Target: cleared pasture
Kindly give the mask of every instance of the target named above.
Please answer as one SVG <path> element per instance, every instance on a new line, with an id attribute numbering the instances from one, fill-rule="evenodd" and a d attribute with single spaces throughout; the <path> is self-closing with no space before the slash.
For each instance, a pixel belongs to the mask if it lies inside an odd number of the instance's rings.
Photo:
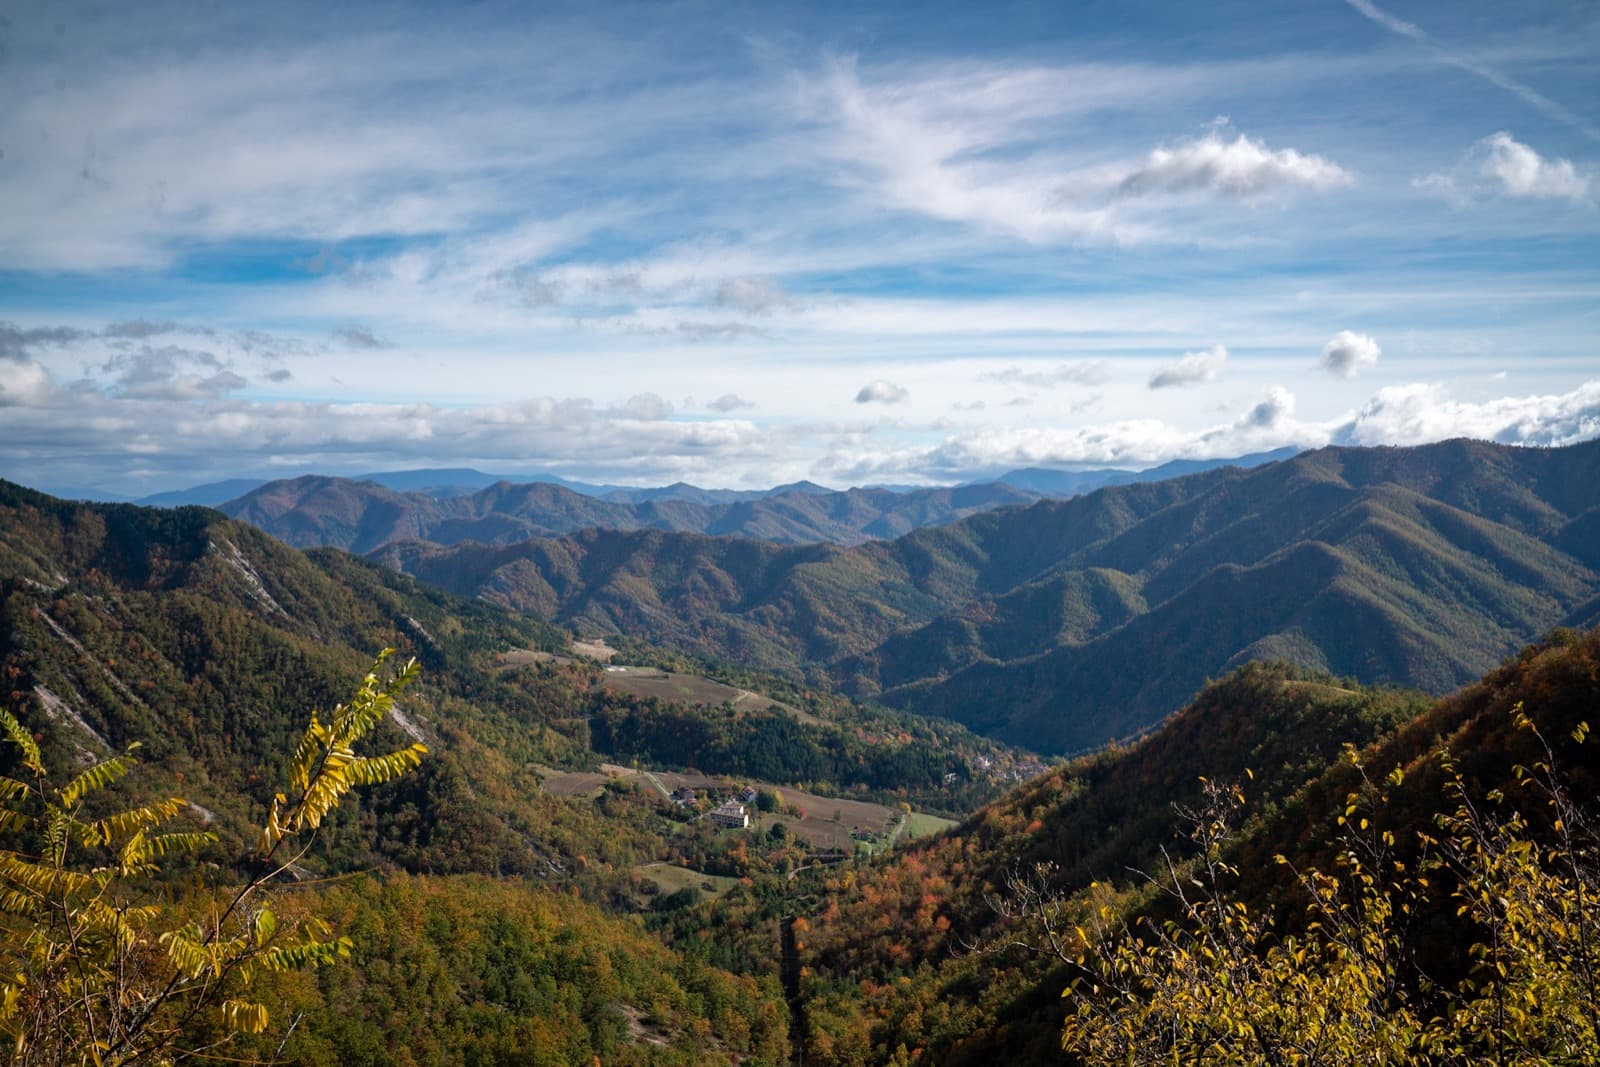
<path id="1" fill-rule="evenodd" d="M 633 868 L 635 873 L 656 884 L 663 896 L 690 887 L 709 897 L 719 896 L 738 884 L 739 880 L 733 877 L 705 874 L 681 866 L 660 862 L 653 862 Z"/>
<path id="2" fill-rule="evenodd" d="M 804 723 L 813 724 L 818 722 L 815 716 L 757 693 L 734 687 L 700 676 L 636 666 L 608 666 L 600 683 L 604 688 L 642 698 L 654 697 L 664 702 L 703 707 L 715 707 L 728 704 L 740 709 L 753 711 L 778 710 Z"/>

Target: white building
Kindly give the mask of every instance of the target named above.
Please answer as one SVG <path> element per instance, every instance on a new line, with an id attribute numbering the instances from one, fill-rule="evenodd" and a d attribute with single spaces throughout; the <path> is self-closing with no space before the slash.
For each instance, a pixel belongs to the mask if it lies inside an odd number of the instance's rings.
<path id="1" fill-rule="evenodd" d="M 736 801 L 729 801 L 714 809 L 711 813 L 711 819 L 716 826 L 723 828 L 743 829 L 749 827 L 749 816 L 744 806 Z"/>

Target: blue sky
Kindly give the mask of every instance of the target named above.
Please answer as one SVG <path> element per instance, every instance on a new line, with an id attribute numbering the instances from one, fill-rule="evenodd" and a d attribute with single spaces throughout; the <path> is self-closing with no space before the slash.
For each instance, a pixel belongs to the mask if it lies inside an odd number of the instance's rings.
<path id="1" fill-rule="evenodd" d="M 437 5 L 11 4 L 0 35 L 0 383 L 0 475 L 36 484 L 147 492 L 225 477 L 463 465 L 618 482 L 754 486 L 808 478 L 829 484 L 959 482 L 1022 466 L 1136 466 L 1294 445 L 1416 443 L 1458 435 L 1549 445 L 1600 436 L 1600 11 L 1593 4 L 1325 3 Z"/>

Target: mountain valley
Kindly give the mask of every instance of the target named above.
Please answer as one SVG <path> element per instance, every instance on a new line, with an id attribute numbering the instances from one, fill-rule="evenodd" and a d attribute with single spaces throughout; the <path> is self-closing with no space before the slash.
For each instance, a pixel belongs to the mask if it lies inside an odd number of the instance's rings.
<path id="1" fill-rule="evenodd" d="M 360 557 L 336 547 L 297 548 L 211 509 L 70 503 L 0 482 L 0 658 L 9 702 L 56 766 L 73 767 L 139 742 L 142 764 L 117 790 L 132 803 L 182 790 L 193 822 L 216 833 L 200 880 L 234 878 L 308 711 L 336 703 L 381 647 L 419 659 L 423 677 L 382 730 L 385 744 L 426 743 L 421 769 L 340 809 L 299 863 L 293 906 L 353 932 L 354 966 L 269 979 L 266 992 L 307 1021 L 281 1047 L 297 1063 L 385 1062 L 401 1044 L 429 1062 L 764 1063 L 1037 1062 L 1058 1054 L 1070 961 L 1037 948 L 1039 914 L 1005 904 L 1026 871 L 1063 915 L 1105 902 L 1133 924 L 1164 913 L 1133 873 L 1173 862 L 1207 781 L 1238 782 L 1249 813 L 1226 844 L 1246 900 L 1294 914 L 1275 854 L 1326 868 L 1336 853 L 1338 813 L 1362 766 L 1406 769 L 1381 810 L 1404 840 L 1446 804 L 1444 749 L 1474 790 L 1516 791 L 1513 766 L 1541 758 L 1516 717 L 1526 707 L 1582 804 L 1594 799 L 1593 761 L 1570 735 L 1599 702 L 1600 446 L 1529 450 L 1462 441 L 1411 449 L 1326 449 L 1249 469 L 1229 467 L 983 512 L 881 541 L 788 544 L 675 530 L 590 528 L 493 544 L 424 542 L 404 508 L 379 523 L 362 503 Z M 1427 940 L 1438 975 L 1466 973 L 1469 963 Z M 272 1052 L 244 1037 L 239 1052 Z"/>

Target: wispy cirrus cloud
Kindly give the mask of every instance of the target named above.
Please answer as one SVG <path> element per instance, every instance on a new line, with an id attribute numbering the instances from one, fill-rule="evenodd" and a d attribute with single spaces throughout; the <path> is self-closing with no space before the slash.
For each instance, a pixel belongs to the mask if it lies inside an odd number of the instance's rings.
<path id="1" fill-rule="evenodd" d="M 891 0 L 816 18 L 801 8 L 637 9 L 625 26 L 599 8 L 400 7 L 380 24 L 343 5 L 233 6 L 227 19 L 197 20 L 174 0 L 104 9 L 65 0 L 9 13 L 0 98 L 0 316 L 22 324 L 0 334 L 0 465 L 30 472 L 77 460 L 68 434 L 46 451 L 25 442 L 78 422 L 105 488 L 145 470 L 184 484 L 183 467 L 332 464 L 371 444 L 367 464 L 503 462 L 523 398 L 550 398 L 571 433 L 531 431 L 522 447 L 531 465 L 623 481 L 686 475 L 745 484 L 791 480 L 862 452 L 910 458 L 969 433 L 1087 433 L 1119 456 L 1137 450 L 1120 425 L 1156 423 L 1149 455 L 1271 440 L 1363 403 L 1359 346 L 1316 360 L 1334 330 L 1354 322 L 1404 352 L 1401 368 L 1473 403 L 1498 390 L 1486 372 L 1512 366 L 1520 392 L 1564 397 L 1593 370 L 1595 162 L 1570 121 L 1518 126 L 1519 95 L 1443 63 L 1419 78 L 1415 36 L 1332 9 L 1244 5 L 1237 22 L 1171 3 L 1156 34 L 1105 11 L 1029 5 L 954 12 L 909 35 L 883 29 L 920 14 Z M 1445 36 L 1445 16 L 1422 18 L 1438 46 L 1560 100 L 1595 69 L 1594 17 L 1566 5 L 1463 10 L 1473 42 Z M 1221 375 L 1203 361 L 1169 366 L 1198 337 L 1237 346 Z M 1411 196 L 1408 177 L 1439 168 L 1452 203 Z M 268 436 L 259 445 L 231 435 L 236 423 Z M 856 405 L 864 381 L 892 389 Z M 1202 404 L 1177 384 L 1209 381 Z"/>
<path id="2" fill-rule="evenodd" d="M 1113 84 L 1128 80 L 1131 72 L 1081 70 L 979 71 L 909 82 L 868 83 L 853 62 L 837 61 L 822 78 L 823 113 L 832 133 L 827 150 L 847 168 L 841 179 L 904 210 L 956 222 L 1001 230 L 1028 241 L 1129 244 L 1193 239 L 1193 219 L 1180 215 L 1189 200 L 1208 197 L 1243 199 L 1298 192 L 1323 192 L 1353 183 L 1353 173 L 1327 158 L 1290 147 L 1275 149 L 1217 120 L 1202 135 L 1151 148 L 1141 160 L 1108 163 L 1074 159 L 1070 140 L 1052 125 L 1092 101 L 1104 104 L 1104 91 L 1091 88 L 1094 77 L 1108 73 Z"/>
<path id="3" fill-rule="evenodd" d="M 1111 376 L 1110 364 L 1104 359 L 1062 363 L 1048 369 L 1026 370 L 1018 366 L 1010 366 L 997 371 L 985 372 L 979 376 L 981 380 L 1032 386 L 1038 388 L 1050 388 L 1066 384 L 1089 385 L 1099 385 L 1107 381 Z"/>
<path id="4" fill-rule="evenodd" d="M 1349 5 L 1364 17 L 1391 32 L 1415 41 L 1443 62 L 1467 71 L 1519 98 L 1546 116 L 1580 131 L 1590 139 L 1600 141 L 1600 129 L 1579 115 L 1523 83 L 1504 74 L 1490 65 L 1441 44 L 1432 36 L 1415 24 L 1399 18 L 1369 0 L 1345 0 Z"/>

